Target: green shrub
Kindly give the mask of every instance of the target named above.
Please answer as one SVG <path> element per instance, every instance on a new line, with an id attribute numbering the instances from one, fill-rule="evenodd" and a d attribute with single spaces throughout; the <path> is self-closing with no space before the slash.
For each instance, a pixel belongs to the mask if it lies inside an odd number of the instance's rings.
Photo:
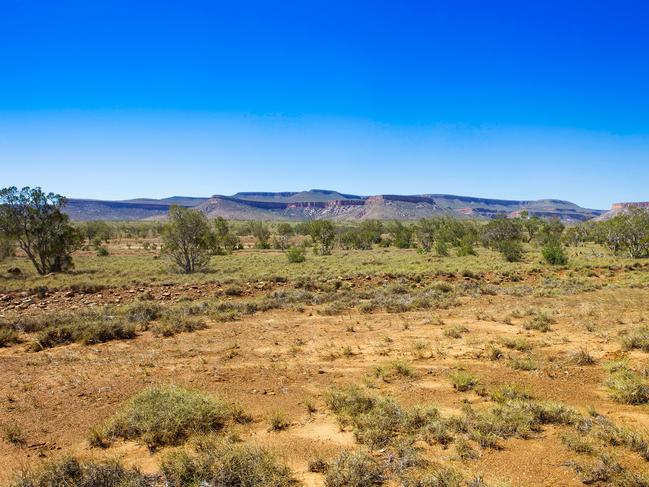
<path id="1" fill-rule="evenodd" d="M 227 408 L 222 402 L 204 393 L 175 386 L 155 386 L 144 390 L 134 396 L 123 405 L 113 417 L 109 419 L 103 429 L 103 436 L 108 439 L 119 438 L 140 441 L 151 449 L 168 445 L 178 445 L 193 435 L 216 431 L 222 428 L 227 418 Z"/>
<path id="2" fill-rule="evenodd" d="M 467 239 L 462 239 L 457 249 L 457 257 L 471 256 L 475 256 L 476 254 L 472 241 Z"/>
<path id="3" fill-rule="evenodd" d="M 274 432 L 286 430 L 290 425 L 284 414 L 280 411 L 276 411 L 270 416 L 269 423 L 269 431 L 276 431 Z"/>
<path id="4" fill-rule="evenodd" d="M 13 329 L 8 326 L 4 326 L 0 323 L 0 347 L 5 347 L 19 342 L 19 337 L 17 332 Z"/>
<path id="5" fill-rule="evenodd" d="M 202 486 L 235 487 L 287 487 L 294 484 L 290 470 L 286 466 L 279 464 L 271 454 L 261 448 L 232 443 L 209 436 L 197 439 L 192 449 L 178 449 L 172 450 L 163 455 L 161 462 L 161 468 L 165 481 L 165 485 L 169 487 Z"/>
<path id="6" fill-rule="evenodd" d="M 532 371 L 537 369 L 537 367 L 533 360 L 529 357 L 521 358 L 515 357 L 508 360 L 508 366 L 513 369 L 516 370 Z"/>
<path id="7" fill-rule="evenodd" d="M 516 400 L 530 400 L 534 397 L 525 389 L 519 386 L 510 384 L 506 384 L 501 386 L 490 394 L 493 401 L 500 403 L 505 403 L 509 401 Z"/>
<path id="8" fill-rule="evenodd" d="M 137 470 L 124 467 L 118 461 L 98 462 L 82 462 L 72 457 L 67 457 L 46 464 L 35 471 L 22 473 L 9 486 L 14 487 L 139 487 L 154 486 L 153 482 Z"/>
<path id="9" fill-rule="evenodd" d="M 613 373 L 607 383 L 612 397 L 615 401 L 626 404 L 643 404 L 649 402 L 649 382 L 638 374 L 628 369 L 622 369 Z"/>
<path id="10" fill-rule="evenodd" d="M 580 350 L 571 354 L 570 358 L 570 362 L 576 365 L 583 366 L 592 365 L 596 363 L 595 359 L 588 351 L 584 349 L 580 349 Z"/>
<path id="11" fill-rule="evenodd" d="M 4 238 L 0 238 L 0 262 L 8 258 L 15 256 L 16 244 L 12 241 Z"/>
<path id="12" fill-rule="evenodd" d="M 383 380 L 388 381 L 396 377 L 414 377 L 415 372 L 411 365 L 405 361 L 400 359 L 396 359 L 384 364 L 375 366 L 373 372 L 374 376 Z"/>
<path id="13" fill-rule="evenodd" d="M 109 254 L 109 252 L 107 248 L 103 246 L 101 246 L 97 248 L 97 256 L 102 257 L 108 256 Z"/>
<path id="14" fill-rule="evenodd" d="M 554 319 L 550 316 L 544 313 L 537 313 L 531 321 L 525 323 L 523 326 L 526 330 L 534 330 L 544 332 L 548 332 L 552 330 L 551 324 L 554 324 Z"/>
<path id="15" fill-rule="evenodd" d="M 542 248 L 542 254 L 543 258 L 548 264 L 553 265 L 559 265 L 564 266 L 568 264 L 568 258 L 561 243 L 557 240 L 551 240 L 545 244 Z"/>
<path id="16" fill-rule="evenodd" d="M 461 392 L 469 391 L 479 384 L 479 379 L 474 375 L 469 372 L 460 370 L 453 372 L 449 375 L 449 379 L 454 389 Z"/>
<path id="17" fill-rule="evenodd" d="M 402 487 L 460 487 L 466 485 L 462 475 L 453 469 L 449 467 L 438 465 L 439 466 L 430 467 L 422 472 L 415 472 L 411 473 L 402 479 Z"/>
<path id="18" fill-rule="evenodd" d="M 443 334 L 447 337 L 457 339 L 461 338 L 464 333 L 468 333 L 469 329 L 465 326 L 459 325 L 457 325 L 445 330 Z"/>
<path id="19" fill-rule="evenodd" d="M 7 443 L 18 446 L 25 444 L 25 436 L 22 430 L 17 424 L 11 424 L 3 428 L 2 435 L 3 438 Z"/>
<path id="20" fill-rule="evenodd" d="M 505 240 L 500 242 L 496 246 L 497 250 L 502 254 L 506 261 L 511 262 L 520 262 L 523 258 L 524 251 L 521 242 L 517 240 Z"/>
<path id="21" fill-rule="evenodd" d="M 520 352 L 527 352 L 532 350 L 533 346 L 530 342 L 522 338 L 516 338 L 504 337 L 500 339 L 502 343 L 506 348 L 516 350 Z"/>
<path id="22" fill-rule="evenodd" d="M 449 252 L 447 243 L 441 240 L 438 240 L 435 245 L 435 249 L 438 256 L 440 256 L 445 257 L 449 255 Z"/>
<path id="23" fill-rule="evenodd" d="M 136 335 L 135 327 L 133 325 L 119 321 L 105 320 L 96 318 L 90 321 L 81 321 L 60 325 L 56 324 L 47 327 L 36 334 L 31 345 L 31 351 L 39 351 L 44 349 L 66 344 L 77 342 L 85 344 L 93 344 L 122 339 L 133 339 Z"/>
<path id="24" fill-rule="evenodd" d="M 304 249 L 300 247 L 293 247 L 288 249 L 286 253 L 289 263 L 301 263 L 306 260 L 305 253 Z"/>
<path id="25" fill-rule="evenodd" d="M 146 324 L 162 316 L 163 309 L 161 305 L 154 303 L 139 302 L 129 306 L 126 309 L 126 316 L 129 321 L 141 324 Z"/>
<path id="26" fill-rule="evenodd" d="M 595 449 L 590 441 L 580 434 L 570 433 L 562 433 L 560 436 L 562 443 L 570 450 L 580 454 L 592 455 L 595 451 Z"/>
<path id="27" fill-rule="evenodd" d="M 326 487 L 367 487 L 375 485 L 381 485 L 384 479 L 381 467 L 375 459 L 365 451 L 358 450 L 352 452 L 348 451 L 344 451 L 330 463 L 327 469 L 325 477 L 325 483 Z"/>
<path id="28" fill-rule="evenodd" d="M 623 349 L 626 350 L 639 349 L 645 352 L 649 352 L 649 327 L 645 326 L 640 326 L 629 332 L 621 337 L 621 341 Z"/>

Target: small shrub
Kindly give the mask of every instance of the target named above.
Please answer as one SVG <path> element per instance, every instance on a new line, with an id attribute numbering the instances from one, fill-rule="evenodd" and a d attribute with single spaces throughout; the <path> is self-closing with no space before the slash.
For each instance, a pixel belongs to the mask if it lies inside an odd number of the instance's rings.
<path id="1" fill-rule="evenodd" d="M 450 467 L 441 466 L 431 467 L 422 472 L 414 472 L 404 478 L 402 482 L 403 487 L 460 487 L 465 485 L 462 475 Z"/>
<path id="2" fill-rule="evenodd" d="M 234 487 L 287 487 L 293 484 L 292 474 L 286 466 L 282 465 L 267 451 L 258 447 L 253 447 L 220 440 L 211 436 L 207 436 L 197 440 L 191 449 L 178 449 L 167 452 L 161 459 L 161 468 L 164 478 L 166 487 L 205 486 Z"/>
<path id="3" fill-rule="evenodd" d="M 153 303 L 145 303 L 143 302 L 134 304 L 127 308 L 126 315 L 128 321 L 141 324 L 147 324 L 152 321 L 158 319 L 162 314 L 162 308 L 159 304 Z"/>
<path id="4" fill-rule="evenodd" d="M 532 344 L 528 341 L 522 338 L 513 338 L 505 337 L 501 339 L 502 344 L 507 348 L 516 350 L 520 352 L 529 352 L 533 348 Z"/>
<path id="5" fill-rule="evenodd" d="M 644 404 L 649 402 L 649 382 L 638 374 L 628 369 L 622 369 L 613 373 L 607 383 L 612 397 L 615 401 L 626 404 Z"/>
<path id="6" fill-rule="evenodd" d="M 270 416 L 269 423 L 269 431 L 274 431 L 276 432 L 286 430 L 290 425 L 285 415 L 281 411 L 277 411 Z"/>
<path id="7" fill-rule="evenodd" d="M 639 349 L 645 352 L 649 352 L 649 327 L 645 326 L 641 326 L 629 332 L 621 337 L 621 341 L 623 349 L 626 350 Z"/>
<path id="8" fill-rule="evenodd" d="M 582 482 L 587 485 L 593 484 L 604 485 L 608 485 L 618 487 L 643 487 L 649 485 L 649 476 L 632 473 L 625 469 L 622 465 L 609 455 L 602 455 L 597 463 L 590 465 L 581 465 L 570 461 L 568 465 L 572 466 Z"/>
<path id="9" fill-rule="evenodd" d="M 376 366 L 373 372 L 375 377 L 379 378 L 385 381 L 388 381 L 396 377 L 414 377 L 415 372 L 411 365 L 402 360 L 394 360 L 385 364 Z"/>
<path id="10" fill-rule="evenodd" d="M 19 342 L 19 337 L 17 332 L 9 327 L 5 327 L 0 324 L 0 347 L 5 347 Z"/>
<path id="11" fill-rule="evenodd" d="M 9 485 L 13 487 L 65 487 L 69 486 L 80 487 L 145 487 L 154 485 L 152 481 L 135 469 L 126 468 L 116 460 L 105 462 L 82 462 L 72 457 L 66 457 L 46 464 L 37 470 L 32 472 L 28 471 L 21 474 Z"/>
<path id="12" fill-rule="evenodd" d="M 104 434 L 106 438 L 120 438 L 140 441 L 153 450 L 161 446 L 176 445 L 184 441 L 192 435 L 220 430 L 224 425 L 227 415 L 227 408 L 223 403 L 209 395 L 175 386 L 155 386 L 144 390 L 131 398 L 105 425 Z"/>
<path id="13" fill-rule="evenodd" d="M 584 349 L 580 349 L 579 351 L 571 353 L 570 362 L 576 365 L 583 366 L 594 365 L 596 362 L 595 358 L 591 355 L 590 355 L 588 351 Z"/>
<path id="14" fill-rule="evenodd" d="M 458 339 L 462 337 L 462 335 L 469 332 L 469 329 L 465 326 L 459 325 L 457 325 L 444 331 L 444 336 L 451 338 Z"/>
<path id="15" fill-rule="evenodd" d="M 230 296 L 242 296 L 244 293 L 243 289 L 240 286 L 236 285 L 231 285 L 227 287 L 226 287 L 224 291 L 225 295 Z"/>
<path id="16" fill-rule="evenodd" d="M 325 476 L 325 483 L 326 487 L 367 487 L 375 485 L 381 485 L 384 479 L 381 467 L 375 459 L 367 453 L 361 450 L 352 452 L 348 451 L 344 451 L 330 463 Z"/>
<path id="17" fill-rule="evenodd" d="M 473 448 L 469 442 L 462 438 L 461 438 L 456 441 L 455 446 L 455 450 L 458 456 L 462 460 L 472 460 L 478 458 L 478 452 Z"/>
<path id="18" fill-rule="evenodd" d="M 558 240 L 553 240 L 546 243 L 542 248 L 542 255 L 545 262 L 551 265 L 557 265 L 564 266 L 568 264 L 568 258 L 562 245 Z"/>
<path id="19" fill-rule="evenodd" d="M 469 391 L 479 384 L 479 379 L 474 375 L 469 372 L 460 370 L 454 372 L 450 374 L 449 379 L 454 389 L 461 392 Z"/>
<path id="20" fill-rule="evenodd" d="M 552 330 L 551 324 L 554 324 L 554 319 L 548 315 L 544 313 L 537 313 L 531 321 L 525 323 L 523 326 L 526 330 L 534 330 L 544 332 L 548 332 Z"/>
<path id="21" fill-rule="evenodd" d="M 509 360 L 508 365 L 511 368 L 515 370 L 532 371 L 537 369 L 537 367 L 533 360 L 529 357 L 522 358 L 514 357 Z"/>
<path id="22" fill-rule="evenodd" d="M 32 351 L 37 351 L 61 345 L 77 342 L 85 344 L 91 344 L 102 343 L 113 340 L 126 339 L 133 339 L 136 335 L 135 326 L 118 320 L 116 321 L 101 318 L 99 319 L 95 318 L 89 321 L 81 321 L 60 325 L 56 324 L 47 327 L 36 334 L 30 347 Z"/>
<path id="23" fill-rule="evenodd" d="M 520 262 L 523 258 L 523 248 L 521 242 L 517 240 L 503 240 L 497 244 L 497 249 L 508 262 Z"/>
<path id="24" fill-rule="evenodd" d="M 3 428 L 2 435 L 4 440 L 8 443 L 15 446 L 21 446 L 25 444 L 25 437 L 23 431 L 18 425 L 12 424 Z"/>
<path id="25" fill-rule="evenodd" d="M 592 455 L 595 451 L 595 449 L 590 441 L 589 441 L 582 435 L 571 433 L 562 433 L 560 436 L 562 443 L 570 450 L 580 454 Z"/>
<path id="26" fill-rule="evenodd" d="M 103 246 L 101 246 L 97 248 L 97 256 L 101 257 L 105 257 L 109 255 L 109 252 L 107 248 Z"/>
<path id="27" fill-rule="evenodd" d="M 477 255 L 472 242 L 468 240 L 463 239 L 457 249 L 457 257 L 473 256 Z"/>
<path id="28" fill-rule="evenodd" d="M 102 343 L 113 340 L 127 339 L 131 339 L 136 336 L 135 327 L 127 323 L 111 321 L 102 321 L 91 323 L 83 327 L 79 331 L 75 341 L 78 341 L 84 344 L 91 344 Z"/>
<path id="29" fill-rule="evenodd" d="M 293 247 L 288 249 L 286 253 L 287 257 L 289 263 L 303 263 L 306 259 L 305 252 L 303 248 L 299 247 Z"/>
<path id="30" fill-rule="evenodd" d="M 449 256 L 449 252 L 447 243 L 441 240 L 438 240 L 435 245 L 435 249 L 438 256 L 445 257 Z"/>
<path id="31" fill-rule="evenodd" d="M 492 344 L 489 344 L 485 349 L 485 351 L 488 357 L 491 361 L 496 361 L 501 359 L 505 356 L 502 350 L 496 346 Z"/>
<path id="32" fill-rule="evenodd" d="M 193 332 L 207 328 L 206 323 L 200 319 L 180 317 L 169 317 L 164 319 L 159 323 L 155 324 L 151 329 L 154 335 L 166 337 L 170 337 L 183 332 Z"/>
<path id="33" fill-rule="evenodd" d="M 316 458 L 308 462 L 308 471 L 314 473 L 326 473 L 329 466 L 325 460 L 321 458 Z"/>
<path id="34" fill-rule="evenodd" d="M 524 401 L 533 399 L 532 395 L 525 389 L 519 386 L 510 384 L 506 384 L 501 386 L 490 394 L 493 401 L 500 403 L 505 403 L 509 401 L 516 400 L 520 400 Z"/>

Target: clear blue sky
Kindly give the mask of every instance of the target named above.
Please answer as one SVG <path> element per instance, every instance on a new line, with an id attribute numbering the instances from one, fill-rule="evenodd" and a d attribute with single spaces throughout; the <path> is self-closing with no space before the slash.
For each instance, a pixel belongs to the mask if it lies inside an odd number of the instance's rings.
<path id="1" fill-rule="evenodd" d="M 519 199 L 552 197 L 572 200 L 585 206 L 605 208 L 615 201 L 649 199 L 649 3 L 637 1 L 372 1 L 120 1 L 50 1 L 0 0 L 0 185 L 35 185 L 70 196 L 117 199 L 144 196 L 229 194 L 237 191 L 327 188 L 362 194 L 436 192 Z"/>

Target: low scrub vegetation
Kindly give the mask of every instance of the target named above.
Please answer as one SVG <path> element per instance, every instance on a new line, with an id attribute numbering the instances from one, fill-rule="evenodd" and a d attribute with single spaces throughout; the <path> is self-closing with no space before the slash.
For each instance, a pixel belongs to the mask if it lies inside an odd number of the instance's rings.
<path id="1" fill-rule="evenodd" d="M 153 487 L 158 485 L 155 476 L 145 476 L 135 469 L 127 468 L 117 461 L 101 462 L 84 462 L 72 457 L 67 457 L 50 462 L 34 471 L 27 471 L 18 476 L 10 485 L 10 487 L 61 487 L 65 486 L 84 487 Z"/>
<path id="2" fill-rule="evenodd" d="M 139 441 L 152 450 L 162 446 L 177 445 L 183 442 L 193 435 L 209 433 L 222 429 L 228 417 L 228 409 L 221 401 L 207 394 L 174 386 L 155 386 L 142 391 L 134 396 L 123 405 L 114 416 L 109 419 L 101 430 L 100 435 L 102 439 L 109 441 L 119 438 Z"/>
<path id="3" fill-rule="evenodd" d="M 196 438 L 190 447 L 180 448 L 165 453 L 161 461 L 161 468 L 165 481 L 165 485 L 171 487 L 200 486 L 244 487 L 283 487 L 295 484 L 289 469 L 280 463 L 267 451 L 258 447 L 248 446 L 227 441 L 220 438 L 208 435 Z"/>

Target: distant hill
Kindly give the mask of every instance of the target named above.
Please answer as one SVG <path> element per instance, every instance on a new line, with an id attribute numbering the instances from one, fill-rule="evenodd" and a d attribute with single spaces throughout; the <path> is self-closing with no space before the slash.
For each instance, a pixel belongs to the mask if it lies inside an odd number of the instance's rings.
<path id="1" fill-rule="evenodd" d="M 553 199 L 525 201 L 490 199 L 440 194 L 363 196 L 339 193 L 335 191 L 314 189 L 300 192 L 242 192 L 231 196 L 217 195 L 207 198 L 186 197 L 178 196 L 158 200 L 142 198 L 123 201 L 110 201 L 71 199 L 65 210 L 73 220 L 137 220 L 165 218 L 170 205 L 176 204 L 201 210 L 210 218 L 221 216 L 228 219 L 245 220 L 284 220 L 301 221 L 320 218 L 336 220 L 391 219 L 412 220 L 435 215 L 449 215 L 462 218 L 487 219 L 502 215 L 515 216 L 525 211 L 543 218 L 557 217 L 566 222 L 584 221 L 602 215 L 604 211 L 583 208 L 571 202 Z"/>
<path id="2" fill-rule="evenodd" d="M 596 218 L 597 221 L 605 221 L 615 217 L 616 216 L 626 213 L 632 208 L 640 208 L 649 209 L 649 202 L 626 202 L 622 203 L 615 203 L 609 211 L 605 212 Z"/>

